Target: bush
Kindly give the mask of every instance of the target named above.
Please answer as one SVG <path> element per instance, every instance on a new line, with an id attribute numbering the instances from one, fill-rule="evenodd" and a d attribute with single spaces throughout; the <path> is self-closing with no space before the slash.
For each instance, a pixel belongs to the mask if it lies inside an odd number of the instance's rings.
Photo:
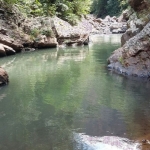
<path id="1" fill-rule="evenodd" d="M 73 14 L 68 14 L 68 16 L 66 16 L 66 21 L 67 21 L 72 25 L 76 25 L 78 23 L 79 19 L 79 17 L 77 15 Z"/>
<path id="2" fill-rule="evenodd" d="M 52 30 L 50 29 L 44 30 L 46 29 L 42 30 L 41 34 L 46 35 L 48 37 L 54 37 L 55 36 Z"/>
<path id="3" fill-rule="evenodd" d="M 31 30 L 31 34 L 30 35 L 35 38 L 40 34 L 40 30 L 36 28 L 35 28 Z"/>

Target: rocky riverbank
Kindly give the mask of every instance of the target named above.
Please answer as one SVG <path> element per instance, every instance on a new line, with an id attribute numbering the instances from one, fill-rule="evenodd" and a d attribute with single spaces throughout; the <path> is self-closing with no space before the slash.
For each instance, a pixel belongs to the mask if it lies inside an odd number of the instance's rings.
<path id="1" fill-rule="evenodd" d="M 37 17 L 29 17 L 31 18 L 26 17 L 20 12 L 18 7 L 16 6 L 9 7 L 0 2 L 0 57 L 8 56 L 13 55 L 19 52 L 32 51 L 45 48 L 62 47 L 76 45 L 88 45 L 89 41 L 89 36 L 92 34 L 113 34 L 123 33 L 126 31 L 127 27 L 126 21 L 128 20 L 128 16 L 127 12 L 123 12 L 123 14 L 118 18 L 114 16 L 114 17 L 107 16 L 103 19 L 99 18 L 95 18 L 93 15 L 82 16 L 81 20 L 77 24 L 73 26 L 67 22 L 57 17 L 47 17 L 43 16 Z"/>
<path id="2" fill-rule="evenodd" d="M 121 74 L 142 77 L 150 78 L 150 18 L 149 14 L 150 2 L 147 0 L 129 0 L 130 4 L 132 8 L 129 13 L 130 15 L 128 23 L 128 29 L 123 35 L 121 40 L 122 44 L 122 47 L 114 51 L 112 55 L 109 57 L 108 62 L 109 63 L 108 67 L 112 70 Z"/>
<path id="3" fill-rule="evenodd" d="M 96 18 L 91 15 L 83 16 L 77 24 L 73 26 L 67 22 L 57 17 L 46 17 L 42 16 L 38 17 L 32 17 L 28 18 L 23 15 L 16 6 L 9 8 L 6 6 L 1 6 L 0 11 L 0 48 L 0 57 L 12 55 L 18 52 L 25 51 L 32 51 L 36 49 L 49 48 L 63 46 L 68 46 L 76 44 L 77 45 L 87 45 L 89 42 L 89 38 L 90 34 L 101 34 L 124 33 L 127 28 L 126 20 L 127 22 L 128 18 L 126 11 L 119 17 L 120 18 L 107 16 L 106 19 Z"/>

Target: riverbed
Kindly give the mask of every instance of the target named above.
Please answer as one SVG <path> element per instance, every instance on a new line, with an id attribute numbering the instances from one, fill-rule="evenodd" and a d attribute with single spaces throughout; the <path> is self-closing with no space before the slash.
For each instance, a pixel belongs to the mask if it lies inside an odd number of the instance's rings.
<path id="1" fill-rule="evenodd" d="M 8 72 L 10 83 L 6 86 L 0 88 L 0 150 L 86 150 L 108 150 L 109 148 L 112 150 L 130 150 L 136 150 L 140 149 L 139 141 L 143 139 L 148 139 L 150 131 L 150 82 L 126 77 L 113 73 L 107 69 L 107 59 L 114 50 L 120 47 L 120 39 L 121 35 L 99 35 L 91 37 L 89 46 L 60 48 L 54 49 L 45 49 L 38 51 L 21 53 L 16 55 L 3 58 L 0 59 L 0 64 Z"/>

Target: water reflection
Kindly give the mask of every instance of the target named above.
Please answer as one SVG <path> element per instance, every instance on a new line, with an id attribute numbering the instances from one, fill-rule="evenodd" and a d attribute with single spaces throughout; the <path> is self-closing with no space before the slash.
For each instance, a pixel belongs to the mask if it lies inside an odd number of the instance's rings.
<path id="1" fill-rule="evenodd" d="M 86 135 L 79 133 L 81 134 L 77 133 L 74 133 L 74 137 L 76 144 L 75 142 L 74 150 L 84 150 L 82 149 L 89 150 L 140 150 L 140 144 L 132 141 L 127 140 L 129 139 L 123 138 L 112 136 L 96 137 L 96 136 L 94 137 Z"/>
<path id="2" fill-rule="evenodd" d="M 133 80 L 117 75 L 113 74 L 106 69 L 106 60 L 113 50 L 120 46 L 119 42 L 117 43 L 117 37 L 113 35 L 105 38 L 101 36 L 94 39 L 98 42 L 90 43 L 89 47 L 78 47 L 63 49 L 50 49 L 28 53 L 24 53 L 0 59 L 0 64 L 7 70 L 10 77 L 10 84 L 0 89 L 0 141 L 0 149 L 5 150 L 73 150 L 78 147 L 74 142 L 74 132 L 79 136 L 81 132 L 90 137 L 96 137 L 100 138 L 108 136 L 113 137 L 118 137 L 123 142 L 124 138 L 129 139 L 130 142 L 138 140 L 140 141 L 145 138 L 149 140 L 150 127 L 149 116 L 150 111 L 149 94 L 150 84 L 147 82 Z M 130 144 L 125 141 L 125 143 Z"/>
<path id="3" fill-rule="evenodd" d="M 97 44 L 106 43 L 117 44 L 118 45 L 121 41 L 121 34 L 119 35 L 91 35 L 90 37 L 90 41 L 94 43 L 99 43 Z"/>

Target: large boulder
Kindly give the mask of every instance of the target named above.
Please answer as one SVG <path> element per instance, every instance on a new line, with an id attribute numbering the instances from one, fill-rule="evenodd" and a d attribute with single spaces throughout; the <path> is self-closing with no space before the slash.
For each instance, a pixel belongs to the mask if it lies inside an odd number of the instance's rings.
<path id="1" fill-rule="evenodd" d="M 2 44 L 0 44 L 0 57 L 6 56 L 9 55 L 14 55 L 16 53 L 14 49 L 6 45 Z"/>
<path id="2" fill-rule="evenodd" d="M 127 41 L 134 36 L 140 32 L 144 27 L 146 23 L 142 18 L 138 18 L 137 14 L 134 12 L 133 11 L 132 15 L 131 15 L 129 20 L 127 24 L 128 28 L 121 38 L 121 45 L 124 45 L 126 42 Z"/>
<path id="3" fill-rule="evenodd" d="M 57 17 L 35 17 L 37 18 L 28 19 L 24 24 L 24 31 L 29 34 L 33 34 L 34 37 L 35 35 L 35 33 L 39 35 L 36 35 L 35 40 L 36 41 L 34 45 L 39 48 L 50 47 L 55 47 L 59 44 L 60 45 L 64 44 L 69 45 L 76 43 L 78 44 L 80 43 L 85 44 L 83 43 L 87 44 L 87 41 L 88 37 L 84 35 L 88 35 L 90 31 L 88 27 L 89 23 L 86 19 L 82 19 L 82 21 L 75 26 L 73 26 L 67 22 Z M 51 31 L 52 35 L 51 36 L 47 36 L 45 31 Z"/>
<path id="4" fill-rule="evenodd" d="M 4 69 L 0 67 L 0 85 L 3 85 L 8 84 L 9 80 L 8 74 L 7 73 Z"/>
<path id="5" fill-rule="evenodd" d="M 117 50 L 115 50 L 108 60 L 109 64 L 108 67 L 111 69 L 123 74 L 136 76 L 143 77 L 150 77 L 150 44 L 149 40 L 150 34 L 150 22 L 149 22 L 140 33 L 128 40 L 122 47 Z"/>
<path id="6" fill-rule="evenodd" d="M 79 23 L 75 26 L 70 25 L 69 23 L 59 18 L 56 17 L 54 18 L 53 19 L 52 27 L 55 33 L 57 40 L 60 46 L 61 45 L 63 44 L 70 45 L 75 43 L 80 45 L 81 44 L 87 43 L 89 37 L 90 29 L 91 31 L 91 26 L 89 22 L 85 19 L 83 18 L 80 23 Z"/>
<path id="7" fill-rule="evenodd" d="M 130 10 L 131 13 L 127 24 L 129 28 L 128 29 L 123 35 L 121 39 L 122 47 L 114 51 L 108 60 L 109 65 L 107 66 L 112 70 L 118 72 L 122 74 L 149 78 L 150 76 L 150 19 L 149 15 L 150 5 L 150 1 L 148 0 L 129 0 L 129 3 L 133 9 Z"/>
<path id="8" fill-rule="evenodd" d="M 120 16 L 119 15 L 118 22 L 125 22 L 129 20 L 129 16 L 130 16 L 132 12 L 128 10 L 125 10 L 125 12 L 124 10 Z"/>
<path id="9" fill-rule="evenodd" d="M 20 52 L 22 50 L 23 46 L 23 45 L 18 42 L 17 41 L 13 39 L 8 36 L 1 34 L 0 35 L 0 43 L 1 43 L 8 46 L 12 48 L 17 52 Z"/>
<path id="10" fill-rule="evenodd" d="M 4 46 L 3 48 L 3 44 L 0 44 L 0 57 L 2 57 L 6 56 L 6 52 Z"/>
<path id="11" fill-rule="evenodd" d="M 41 48 L 48 48 L 57 47 L 58 43 L 56 38 L 54 37 L 47 37 L 44 35 L 42 35 L 38 37 L 36 41 L 35 39 L 34 47 Z"/>

